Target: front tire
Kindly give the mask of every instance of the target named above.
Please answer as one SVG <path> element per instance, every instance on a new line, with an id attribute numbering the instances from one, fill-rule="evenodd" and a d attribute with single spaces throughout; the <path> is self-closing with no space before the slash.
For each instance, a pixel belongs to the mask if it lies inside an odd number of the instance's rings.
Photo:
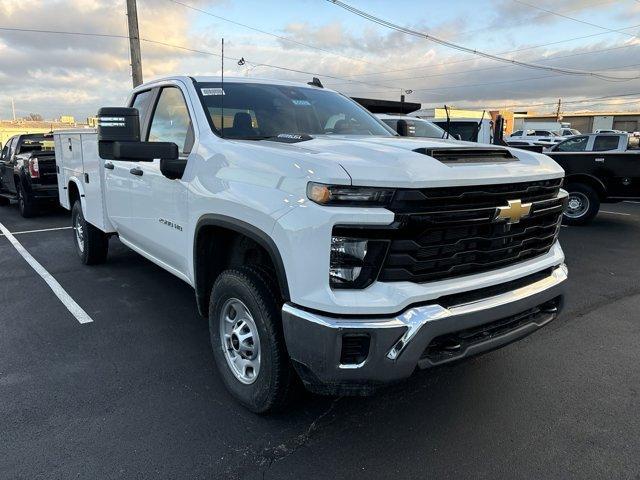
<path id="1" fill-rule="evenodd" d="M 288 404 L 293 393 L 294 375 L 286 349 L 281 320 L 281 304 L 279 295 L 272 276 L 265 270 L 243 266 L 221 272 L 212 289 L 209 310 L 209 323 L 211 342 L 217 367 L 227 388 L 236 399 L 247 408 L 256 413 L 264 413 L 281 409 Z"/>
<path id="2" fill-rule="evenodd" d="M 82 209 L 81 203 L 79 200 L 74 203 L 72 210 L 72 221 L 74 240 L 76 251 L 83 264 L 88 265 L 93 265 L 100 264 L 105 262 L 108 254 L 108 236 L 103 232 L 85 220 Z"/>
<path id="3" fill-rule="evenodd" d="M 26 194 L 20 182 L 16 180 L 16 186 L 17 200 L 20 214 L 24 218 L 31 218 L 35 216 L 37 212 L 36 206 L 34 201 Z"/>
<path id="4" fill-rule="evenodd" d="M 598 193 L 591 186 L 580 183 L 568 184 L 566 189 L 569 194 L 568 205 L 564 213 L 563 220 L 565 224 L 577 226 L 589 223 L 598 213 L 600 206 L 600 199 Z"/>

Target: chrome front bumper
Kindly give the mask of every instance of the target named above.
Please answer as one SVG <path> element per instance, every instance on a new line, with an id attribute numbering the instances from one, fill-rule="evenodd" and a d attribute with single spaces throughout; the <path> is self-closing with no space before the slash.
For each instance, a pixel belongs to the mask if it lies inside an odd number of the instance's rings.
<path id="1" fill-rule="evenodd" d="M 417 367 L 426 368 L 457 360 L 500 347 L 524 337 L 555 319 L 562 308 L 567 268 L 562 264 L 550 272 L 548 276 L 512 290 L 505 289 L 500 293 L 473 301 L 444 306 L 437 302 L 413 307 L 393 317 L 337 317 L 309 311 L 288 303 L 282 309 L 284 333 L 289 354 L 302 380 L 309 389 L 325 393 L 340 394 L 367 394 L 384 384 L 407 378 Z M 369 338 L 366 357 L 357 363 L 340 363 L 345 338 L 354 335 Z M 445 344 L 441 353 L 429 354 L 438 348 L 439 342 Z M 465 338 L 474 338 L 474 342 L 466 342 Z"/>

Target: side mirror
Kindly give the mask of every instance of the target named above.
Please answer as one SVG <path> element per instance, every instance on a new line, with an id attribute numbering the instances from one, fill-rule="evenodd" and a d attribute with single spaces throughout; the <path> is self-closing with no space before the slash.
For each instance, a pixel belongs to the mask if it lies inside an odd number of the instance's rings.
<path id="1" fill-rule="evenodd" d="M 98 142 L 100 158 L 110 160 L 133 161 L 152 161 L 157 158 L 164 159 L 178 159 L 179 153 L 177 145 L 169 142 L 140 142 L 140 123 L 138 110 L 134 108 L 122 107 L 103 107 L 98 112 Z"/>
<path id="2" fill-rule="evenodd" d="M 408 136 L 408 124 L 406 120 L 402 119 L 401 119 L 397 121 L 397 125 L 396 130 L 399 135 L 404 137 Z"/>

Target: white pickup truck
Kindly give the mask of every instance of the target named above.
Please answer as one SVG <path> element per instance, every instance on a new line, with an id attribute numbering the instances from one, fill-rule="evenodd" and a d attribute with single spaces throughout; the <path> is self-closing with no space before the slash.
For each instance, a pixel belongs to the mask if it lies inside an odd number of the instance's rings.
<path id="1" fill-rule="evenodd" d="M 560 189 L 564 171 L 545 154 L 454 141 L 402 138 L 353 101 L 314 82 L 305 84 L 266 80 L 172 77 L 144 84 L 133 91 L 125 108 L 101 108 L 97 132 L 84 130 L 55 133 L 61 204 L 71 210 L 77 251 L 84 264 L 106 261 L 109 237 L 117 235 L 121 242 L 194 287 L 199 313 L 208 318 L 215 361 L 227 388 L 247 408 L 260 413 L 284 406 L 298 380 L 313 391 L 334 394 L 368 394 L 383 385 L 410 376 L 415 369 L 433 367 L 496 348 L 526 336 L 554 319 L 562 307 L 567 270 L 557 237 L 567 193 Z"/>

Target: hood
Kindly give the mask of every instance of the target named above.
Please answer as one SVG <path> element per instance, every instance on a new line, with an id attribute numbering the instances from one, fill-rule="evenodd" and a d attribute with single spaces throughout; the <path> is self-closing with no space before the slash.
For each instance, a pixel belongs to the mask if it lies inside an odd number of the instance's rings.
<path id="1" fill-rule="evenodd" d="M 257 141 L 261 148 L 303 155 L 308 162 L 337 162 L 350 176 L 353 185 L 416 188 L 478 184 L 505 183 L 540 180 L 561 177 L 564 173 L 561 167 L 550 158 L 545 155 L 519 149 L 452 140 L 423 138 L 355 136 L 342 137 L 333 135 L 316 137 L 310 140 L 290 144 L 268 141 Z M 492 148 L 508 150 L 516 157 L 511 161 L 491 161 L 480 163 L 444 163 L 430 156 L 414 151 L 438 148 Z"/>

